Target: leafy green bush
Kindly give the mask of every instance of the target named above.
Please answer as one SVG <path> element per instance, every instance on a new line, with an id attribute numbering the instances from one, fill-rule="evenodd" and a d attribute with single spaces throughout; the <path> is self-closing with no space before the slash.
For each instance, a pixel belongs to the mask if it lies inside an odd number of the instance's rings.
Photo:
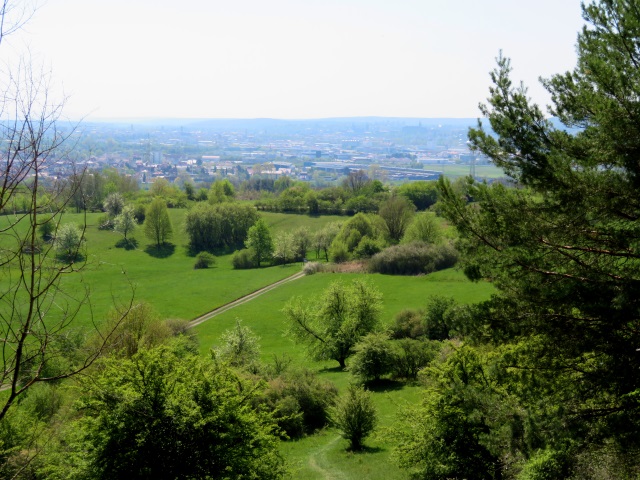
<path id="1" fill-rule="evenodd" d="M 257 266 L 254 260 L 255 256 L 251 249 L 243 249 L 235 252 L 232 258 L 232 264 L 234 269 L 247 269 L 254 268 Z"/>
<path id="2" fill-rule="evenodd" d="M 436 356 L 440 348 L 440 344 L 436 342 L 417 340 L 409 338 L 405 338 L 392 342 L 393 351 L 392 372 L 394 378 L 416 379 L 420 370 L 427 366 Z"/>
<path id="3" fill-rule="evenodd" d="M 338 240 L 334 240 L 329 250 L 329 258 L 332 262 L 337 263 L 343 263 L 349 260 L 350 256 L 349 251 L 346 244 Z"/>
<path id="4" fill-rule="evenodd" d="M 359 386 L 351 385 L 346 393 L 343 397 L 339 398 L 335 405 L 330 410 L 331 421 L 336 427 L 342 431 L 342 437 L 350 441 L 350 448 L 353 450 L 361 450 L 363 445 L 363 440 L 372 433 L 377 423 L 377 414 L 370 393 Z"/>
<path id="5" fill-rule="evenodd" d="M 389 337 L 386 333 L 374 333 L 366 334 L 354 347 L 354 352 L 348 368 L 350 372 L 364 382 L 371 380 L 379 380 L 382 376 L 391 372 L 393 365 L 394 357 L 391 348 Z"/>
<path id="6" fill-rule="evenodd" d="M 311 433 L 318 429 L 325 427 L 329 421 L 329 415 L 328 410 L 337 396 L 337 389 L 331 382 L 320 380 L 316 374 L 308 370 L 294 370 L 284 372 L 268 381 L 268 388 L 258 402 L 262 407 L 272 411 L 278 424 L 286 433 L 289 438 L 298 438 L 305 434 Z"/>
<path id="7" fill-rule="evenodd" d="M 216 261 L 215 256 L 208 252 L 204 251 L 197 254 L 196 261 L 194 265 L 194 269 L 203 269 L 208 268 L 213 265 L 215 265 Z"/>
<path id="8" fill-rule="evenodd" d="M 425 334 L 424 321 L 423 323 L 424 312 L 420 310 L 404 309 L 395 316 L 394 322 L 391 326 L 391 338 L 395 339 L 408 338 L 415 339 Z"/>
<path id="9" fill-rule="evenodd" d="M 453 247 L 449 244 L 439 245 L 431 245 L 420 242 L 415 242 L 411 243 L 392 246 L 373 256 L 369 264 L 369 270 L 376 273 L 406 275 L 412 275 L 428 273 L 443 269 L 452 267 L 457 261 L 457 253 Z"/>
<path id="10" fill-rule="evenodd" d="M 364 258 L 369 258 L 378 253 L 385 247 L 380 240 L 373 239 L 368 236 L 363 236 L 360 241 L 354 250 L 354 256 L 361 259 Z"/>

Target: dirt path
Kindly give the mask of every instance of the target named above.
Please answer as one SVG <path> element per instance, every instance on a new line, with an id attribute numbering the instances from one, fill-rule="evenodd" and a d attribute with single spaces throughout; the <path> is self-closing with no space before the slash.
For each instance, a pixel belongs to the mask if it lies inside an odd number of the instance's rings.
<path id="1" fill-rule="evenodd" d="M 188 328 L 191 328 L 200 324 L 239 305 L 243 304 L 267 292 L 284 284 L 298 279 L 305 275 L 302 271 L 291 276 L 269 285 L 249 294 L 239 298 L 234 301 L 217 308 L 189 322 Z"/>
<path id="2" fill-rule="evenodd" d="M 324 480 L 343 480 L 345 477 L 341 472 L 328 470 L 322 466 L 327 464 L 326 453 L 341 437 L 338 435 L 327 443 L 312 452 L 309 457 L 308 462 L 309 467 L 314 471 L 319 473 Z"/>

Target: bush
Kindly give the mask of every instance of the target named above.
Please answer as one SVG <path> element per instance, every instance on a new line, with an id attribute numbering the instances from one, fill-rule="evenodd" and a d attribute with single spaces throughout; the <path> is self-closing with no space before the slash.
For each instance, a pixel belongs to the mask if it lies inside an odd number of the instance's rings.
<path id="1" fill-rule="evenodd" d="M 457 253 L 453 247 L 449 244 L 439 245 L 430 245 L 420 242 L 414 242 L 412 243 L 392 246 L 373 256 L 369 264 L 369 270 L 376 273 L 406 275 L 413 275 L 429 273 L 439 270 L 452 267 L 457 261 Z"/>
<path id="2" fill-rule="evenodd" d="M 259 338 L 249 327 L 243 326 L 241 320 L 237 319 L 234 327 L 222 333 L 221 337 L 222 345 L 218 348 L 212 351 L 212 355 L 216 358 L 226 362 L 231 366 L 251 369 L 258 361 L 260 354 Z"/>
<path id="3" fill-rule="evenodd" d="M 234 269 L 247 269 L 254 268 L 257 266 L 254 260 L 256 255 L 249 249 L 243 249 L 235 252 L 232 258 L 232 264 Z"/>
<path id="4" fill-rule="evenodd" d="M 362 338 L 354 347 L 354 354 L 351 360 L 348 370 L 362 381 L 377 380 L 382 376 L 391 372 L 394 360 L 388 335 L 385 333 L 370 333 Z"/>
<path id="5" fill-rule="evenodd" d="M 393 352 L 392 373 L 395 378 L 416 379 L 420 370 L 427 366 L 433 361 L 440 349 L 440 344 L 437 342 L 424 341 L 406 338 L 392 342 L 393 348 Z"/>
<path id="6" fill-rule="evenodd" d="M 43 240 L 48 241 L 53 239 L 56 226 L 56 222 L 54 218 L 46 218 L 38 227 L 38 232 Z"/>
<path id="7" fill-rule="evenodd" d="M 359 386 L 351 385 L 348 390 L 346 395 L 342 397 L 337 401 L 335 406 L 330 409 L 330 416 L 333 424 L 342 431 L 342 437 L 350 441 L 350 447 L 353 451 L 362 449 L 364 439 L 372 433 L 377 423 L 377 414 L 370 393 Z"/>
<path id="8" fill-rule="evenodd" d="M 307 262 L 306 264 L 305 262 L 303 269 L 303 273 L 306 275 L 312 275 L 316 273 L 324 271 L 323 270 L 323 265 L 319 262 Z"/>
<path id="9" fill-rule="evenodd" d="M 425 310 L 424 321 L 424 326 L 426 337 L 432 340 L 444 340 L 450 337 L 451 322 L 449 313 L 451 312 L 456 303 L 452 298 L 440 296 L 432 296 L 429 301 Z"/>
<path id="10" fill-rule="evenodd" d="M 337 263 L 343 263 L 349 260 L 350 256 L 349 251 L 347 247 L 342 241 L 334 240 L 329 250 L 329 257 L 332 262 Z"/>
<path id="11" fill-rule="evenodd" d="M 391 327 L 391 338 L 396 339 L 408 338 L 415 339 L 424 335 L 425 331 L 423 319 L 424 317 L 424 311 L 418 310 L 404 309 L 397 314 Z"/>
<path id="12" fill-rule="evenodd" d="M 199 252 L 196 257 L 196 261 L 194 265 L 194 269 L 203 269 L 208 268 L 216 263 L 215 256 L 208 252 Z"/>
<path id="13" fill-rule="evenodd" d="M 361 259 L 365 258 L 369 258 L 378 253 L 383 249 L 383 245 L 379 240 L 373 239 L 367 236 L 363 236 L 360 241 L 354 250 L 354 256 Z"/>
<path id="14" fill-rule="evenodd" d="M 567 452 L 554 450 L 549 448 L 544 450 L 540 450 L 529 459 L 518 478 L 524 480 L 553 480 L 563 478 L 568 478 L 571 472 L 571 464 L 570 457 Z"/>
<path id="15" fill-rule="evenodd" d="M 313 372 L 306 370 L 299 370 L 295 371 L 286 371 L 277 377 L 269 380 L 267 389 L 259 402 L 262 406 L 273 412 L 278 424 L 290 438 L 298 438 L 305 434 L 312 433 L 316 430 L 325 427 L 329 421 L 329 415 L 328 410 L 337 396 L 337 390 L 331 382 L 321 380 Z"/>

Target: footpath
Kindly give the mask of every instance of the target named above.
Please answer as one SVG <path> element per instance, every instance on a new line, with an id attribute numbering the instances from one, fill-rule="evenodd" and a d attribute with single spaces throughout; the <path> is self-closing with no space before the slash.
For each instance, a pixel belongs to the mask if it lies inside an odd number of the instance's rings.
<path id="1" fill-rule="evenodd" d="M 298 279 L 304 276 L 304 272 L 300 272 L 293 275 L 272 284 L 266 286 L 249 294 L 239 298 L 234 301 L 217 308 L 189 322 L 187 328 L 191 328 L 201 324 L 210 319 L 237 306 L 245 303 L 267 292 L 284 284 Z"/>

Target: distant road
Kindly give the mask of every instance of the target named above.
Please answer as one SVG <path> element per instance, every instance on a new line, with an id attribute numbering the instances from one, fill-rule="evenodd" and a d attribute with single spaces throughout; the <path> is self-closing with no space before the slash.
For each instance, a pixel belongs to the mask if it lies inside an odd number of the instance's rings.
<path id="1" fill-rule="evenodd" d="M 245 303 L 267 292 L 284 284 L 299 279 L 305 275 L 302 271 L 291 276 L 264 287 L 254 292 L 239 298 L 234 301 L 217 308 L 189 322 L 187 328 L 192 328 L 212 318 L 237 306 Z"/>

